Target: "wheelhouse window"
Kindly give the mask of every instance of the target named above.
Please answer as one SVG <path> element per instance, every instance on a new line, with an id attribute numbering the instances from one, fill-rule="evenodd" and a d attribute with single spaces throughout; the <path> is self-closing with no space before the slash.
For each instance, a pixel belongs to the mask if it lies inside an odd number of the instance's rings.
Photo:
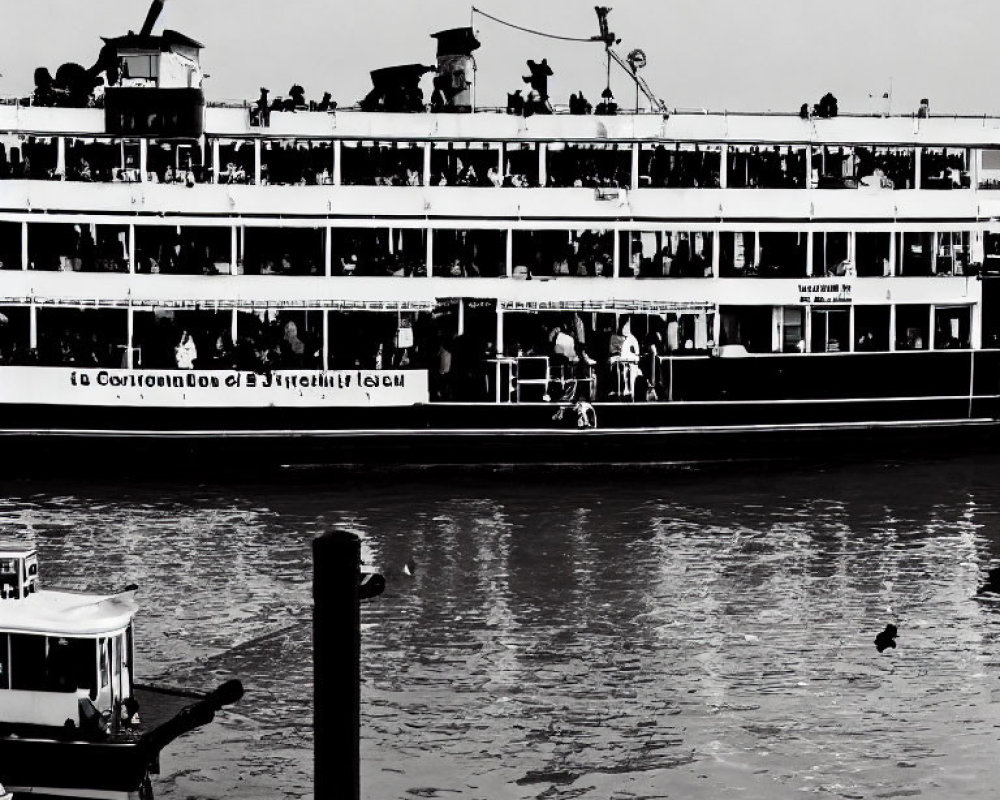
<path id="1" fill-rule="evenodd" d="M 135 264 L 136 272 L 150 274 L 229 274 L 231 262 L 231 228 L 219 226 L 171 226 L 136 225 L 135 230 L 136 253 Z"/>
<path id="2" fill-rule="evenodd" d="M 811 353 L 828 353 L 850 351 L 850 308 L 826 308 L 820 309 L 812 308 L 810 312 L 811 334 Z"/>
<path id="3" fill-rule="evenodd" d="M 37 309 L 37 317 L 39 364 L 43 366 L 71 366 L 83 368 L 122 368 L 126 360 L 127 312 L 123 309 L 97 309 L 54 307 L 44 306 Z"/>
<path id="4" fill-rule="evenodd" d="M 422 142 L 400 141 L 344 140 L 341 144 L 341 180 L 344 185 L 417 186 L 422 185 L 424 149 Z"/>
<path id="5" fill-rule="evenodd" d="M 126 225 L 83 223 L 29 223 L 29 267 L 38 270 L 86 272 L 127 272 L 129 260 L 128 249 L 128 229 Z"/>
<path id="6" fill-rule="evenodd" d="M 267 139 L 262 141 L 261 150 L 262 183 L 274 185 L 327 185 L 332 184 L 333 156 L 333 145 L 331 141 L 316 141 L 305 139 Z M 226 174 L 228 163 L 224 170 L 219 174 Z"/>
<path id="7" fill-rule="evenodd" d="M 244 242 L 242 259 L 246 275 L 309 275 L 316 276 L 325 274 L 325 243 L 326 229 L 322 227 L 287 227 L 281 228 L 248 226 L 243 229 Z"/>
<path id="8" fill-rule="evenodd" d="M 160 56 L 156 54 L 142 54 L 122 56 L 119 61 L 122 79 L 140 79 L 155 80 L 159 78 L 159 64 Z"/>
<path id="9" fill-rule="evenodd" d="M 969 349 L 971 338 L 971 307 L 965 306 L 943 307 L 939 306 L 935 308 L 935 326 L 934 349 Z"/>
<path id="10" fill-rule="evenodd" d="M 712 270 L 714 237 L 712 233 L 705 231 L 632 231 L 619 233 L 619 243 L 622 266 L 620 273 L 623 277 L 649 278 L 672 277 L 711 277 Z"/>
<path id="11" fill-rule="evenodd" d="M 499 187 L 503 184 L 502 144 L 498 142 L 473 142 L 433 142 L 431 150 L 431 184 L 437 186 Z"/>
<path id="12" fill-rule="evenodd" d="M 813 247 L 813 276 L 837 277 L 849 275 L 853 266 L 850 261 L 850 234 L 846 232 L 815 232 Z"/>
<path id="13" fill-rule="evenodd" d="M 891 311 L 888 306 L 855 306 L 854 310 L 855 318 L 855 351 L 862 352 L 884 352 L 889 350 L 890 338 L 890 323 Z"/>
<path id="14" fill-rule="evenodd" d="M 538 276 L 613 277 L 613 232 L 601 230 L 551 230 L 533 231 L 515 230 L 513 242 L 514 277 Z"/>
<path id="15" fill-rule="evenodd" d="M 758 263 L 757 254 L 758 238 L 756 232 L 724 231 L 720 233 L 720 253 L 719 264 L 721 277 L 747 277 L 756 275 Z"/>
<path id="16" fill-rule="evenodd" d="M 444 277 L 498 277 L 506 274 L 506 244 L 507 232 L 503 230 L 452 230 L 440 229 L 433 232 L 434 275 Z"/>
<path id="17" fill-rule="evenodd" d="M 554 187 L 609 187 L 628 188 L 631 183 L 632 143 L 595 143 L 551 142 L 547 145 L 547 162 L 548 185 Z"/>
<path id="18" fill-rule="evenodd" d="M 720 186 L 721 163 L 721 147 L 717 145 L 703 145 L 678 142 L 672 145 L 642 143 L 640 150 L 638 188 L 716 188 Z"/>
<path id="19" fill-rule="evenodd" d="M 929 348 L 929 332 L 930 306 L 922 303 L 921 305 L 900 305 L 896 307 L 896 328 L 895 333 L 897 350 L 924 350 Z"/>
<path id="20" fill-rule="evenodd" d="M 332 230 L 332 274 L 336 276 L 403 277 L 426 275 L 427 257 L 427 231 L 422 228 L 337 228 Z"/>
<path id="21" fill-rule="evenodd" d="M 926 147 L 922 149 L 921 176 L 921 189 L 951 189 L 968 188 L 971 184 L 969 168 L 969 150 L 965 148 L 934 148 Z"/>
<path id="22" fill-rule="evenodd" d="M 892 267 L 891 232 L 857 232 L 855 243 L 855 261 L 858 277 L 880 277 L 892 275 Z"/>
<path id="23" fill-rule="evenodd" d="M 759 276 L 764 277 L 793 278 L 806 276 L 808 241 L 808 233 L 802 232 L 774 231 L 776 232 L 760 232 L 760 261 Z"/>
<path id="24" fill-rule="evenodd" d="M 806 175 L 806 148 L 801 145 L 732 145 L 728 149 L 727 183 L 728 188 L 797 188 L 804 186 Z"/>

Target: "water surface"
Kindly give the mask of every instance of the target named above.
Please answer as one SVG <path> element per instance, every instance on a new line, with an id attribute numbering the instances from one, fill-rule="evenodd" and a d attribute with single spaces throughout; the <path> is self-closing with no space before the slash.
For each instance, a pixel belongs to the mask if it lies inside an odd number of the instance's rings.
<path id="1" fill-rule="evenodd" d="M 595 472 L 424 477 L 402 474 L 302 479 L 277 486 L 110 486 L 7 482 L 0 493 L 0 528 L 37 544 L 46 585 L 98 589 L 139 582 L 143 609 L 137 631 L 137 669 L 143 680 L 203 688 L 236 674 L 248 687 L 240 706 L 167 749 L 156 786 L 160 799 L 297 797 L 311 796 L 311 539 L 332 527 L 348 527 L 362 535 L 364 559 L 388 572 L 387 593 L 363 608 L 362 777 L 364 798 L 540 798 L 801 797 L 803 792 L 839 797 L 992 797 L 1000 775 L 996 753 L 1000 716 L 1000 604 L 974 598 L 985 569 L 1000 559 L 1000 458 L 760 473 Z M 898 648 L 878 654 L 872 640 L 888 621 L 899 626 Z M 416 572 L 408 577 L 401 568 L 412 557 Z"/>

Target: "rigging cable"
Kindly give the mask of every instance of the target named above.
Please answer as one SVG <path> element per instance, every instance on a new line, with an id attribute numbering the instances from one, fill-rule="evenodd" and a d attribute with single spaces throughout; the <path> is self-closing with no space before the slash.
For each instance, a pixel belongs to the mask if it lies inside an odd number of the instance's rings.
<path id="1" fill-rule="evenodd" d="M 572 37 L 552 34 L 520 26 L 493 16 L 473 6 L 471 11 L 475 14 L 478 14 L 498 23 L 527 33 L 557 40 L 577 42 L 601 42 L 599 38 L 592 37 L 588 38 Z"/>

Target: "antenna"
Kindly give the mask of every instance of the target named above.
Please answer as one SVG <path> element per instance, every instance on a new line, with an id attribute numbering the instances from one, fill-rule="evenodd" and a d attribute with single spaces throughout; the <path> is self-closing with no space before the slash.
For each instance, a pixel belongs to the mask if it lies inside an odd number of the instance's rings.
<path id="1" fill-rule="evenodd" d="M 162 12 L 164 4 L 166 0 L 153 0 L 148 11 L 146 18 L 139 35 L 144 37 L 150 35 L 155 24 Z"/>

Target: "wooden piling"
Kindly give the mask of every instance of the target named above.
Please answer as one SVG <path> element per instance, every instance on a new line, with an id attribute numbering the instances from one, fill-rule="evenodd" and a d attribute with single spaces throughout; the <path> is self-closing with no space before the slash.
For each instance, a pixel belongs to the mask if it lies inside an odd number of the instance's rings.
<path id="1" fill-rule="evenodd" d="M 314 603 L 313 636 L 314 678 L 314 794 L 315 798 L 342 798 L 360 800 L 360 617 L 359 594 L 360 570 L 360 541 L 356 535 L 345 531 L 335 531 L 318 537 L 313 543 L 314 569 L 313 593 Z"/>

